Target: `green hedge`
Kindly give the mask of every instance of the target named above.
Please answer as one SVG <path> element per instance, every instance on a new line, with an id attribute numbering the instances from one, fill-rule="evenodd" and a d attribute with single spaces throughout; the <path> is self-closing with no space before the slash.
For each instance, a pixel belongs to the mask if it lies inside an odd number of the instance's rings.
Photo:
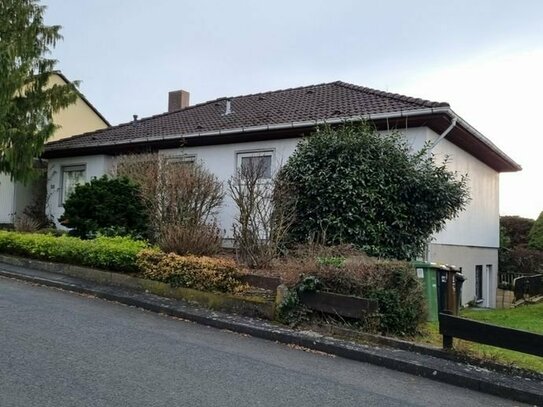
<path id="1" fill-rule="evenodd" d="M 134 272 L 138 271 L 136 264 L 136 255 L 147 246 L 147 243 L 124 237 L 99 237 L 93 240 L 82 240 L 78 238 L 66 236 L 57 237 L 52 235 L 0 231 L 0 253 L 71 264 L 124 272 Z"/>

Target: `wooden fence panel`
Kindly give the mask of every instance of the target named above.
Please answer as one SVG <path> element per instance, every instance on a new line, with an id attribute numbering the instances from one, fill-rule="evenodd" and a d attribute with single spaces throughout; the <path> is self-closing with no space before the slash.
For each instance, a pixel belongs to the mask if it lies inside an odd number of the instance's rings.
<path id="1" fill-rule="evenodd" d="M 516 351 L 543 357 L 543 335 L 484 323 L 446 314 L 439 313 L 439 328 L 440 332 L 444 337 L 444 344 L 447 338 L 453 337 Z"/>
<path id="2" fill-rule="evenodd" d="M 377 311 L 378 305 L 377 300 L 368 299 L 320 291 L 314 292 L 304 292 L 300 293 L 300 299 L 302 303 L 311 309 L 331 314 L 336 314 L 344 317 L 355 318 L 359 319 L 368 313 L 373 313 Z"/>
<path id="3" fill-rule="evenodd" d="M 539 274 L 538 275 L 528 276 L 519 277 L 514 280 L 514 288 L 515 300 L 518 301 L 526 296 L 531 297 L 543 294 L 543 275 Z"/>

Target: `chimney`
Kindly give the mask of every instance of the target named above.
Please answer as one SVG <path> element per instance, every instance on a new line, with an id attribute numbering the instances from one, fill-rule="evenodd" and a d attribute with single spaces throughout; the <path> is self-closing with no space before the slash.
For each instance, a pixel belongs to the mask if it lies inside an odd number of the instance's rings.
<path id="1" fill-rule="evenodd" d="M 189 106 L 190 93 L 186 91 L 182 90 L 174 91 L 169 92 L 168 101 L 168 112 L 176 111 Z"/>

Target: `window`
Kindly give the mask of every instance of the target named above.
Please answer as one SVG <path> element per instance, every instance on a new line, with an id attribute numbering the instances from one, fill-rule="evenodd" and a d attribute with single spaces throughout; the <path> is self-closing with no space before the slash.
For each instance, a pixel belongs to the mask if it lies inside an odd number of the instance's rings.
<path id="1" fill-rule="evenodd" d="M 177 155 L 167 156 L 166 159 L 166 163 L 169 164 L 192 164 L 196 162 L 196 155 L 184 154 L 182 155 Z"/>
<path id="2" fill-rule="evenodd" d="M 69 196 L 75 189 L 76 186 L 82 184 L 86 182 L 86 165 L 78 165 L 76 166 L 70 166 L 62 167 L 62 177 L 61 200 L 61 204 L 63 204 Z"/>
<path id="3" fill-rule="evenodd" d="M 475 268 L 475 280 L 476 300 L 478 301 L 482 301 L 483 299 L 483 266 L 481 265 L 476 265 Z"/>
<path id="4" fill-rule="evenodd" d="M 260 152 L 237 153 L 237 166 L 242 172 L 249 171 L 258 171 L 260 179 L 272 179 L 272 163 L 273 151 L 259 151 Z"/>

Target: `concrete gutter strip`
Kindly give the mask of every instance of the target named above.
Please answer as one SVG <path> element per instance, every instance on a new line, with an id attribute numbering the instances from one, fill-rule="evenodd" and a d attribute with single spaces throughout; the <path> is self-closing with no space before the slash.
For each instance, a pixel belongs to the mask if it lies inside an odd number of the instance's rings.
<path id="1" fill-rule="evenodd" d="M 0 263 L 0 276 L 95 296 L 104 299 L 188 320 L 216 328 L 229 330 L 269 340 L 296 345 L 350 359 L 373 364 L 490 394 L 534 405 L 543 405 L 543 382 L 523 377 L 513 376 L 453 361 L 404 350 L 364 345 L 332 338 L 306 331 L 298 331 L 258 319 L 220 312 L 196 306 L 183 301 L 162 297 L 148 293 L 84 280 L 71 276 L 59 274 L 2 263 Z"/>

